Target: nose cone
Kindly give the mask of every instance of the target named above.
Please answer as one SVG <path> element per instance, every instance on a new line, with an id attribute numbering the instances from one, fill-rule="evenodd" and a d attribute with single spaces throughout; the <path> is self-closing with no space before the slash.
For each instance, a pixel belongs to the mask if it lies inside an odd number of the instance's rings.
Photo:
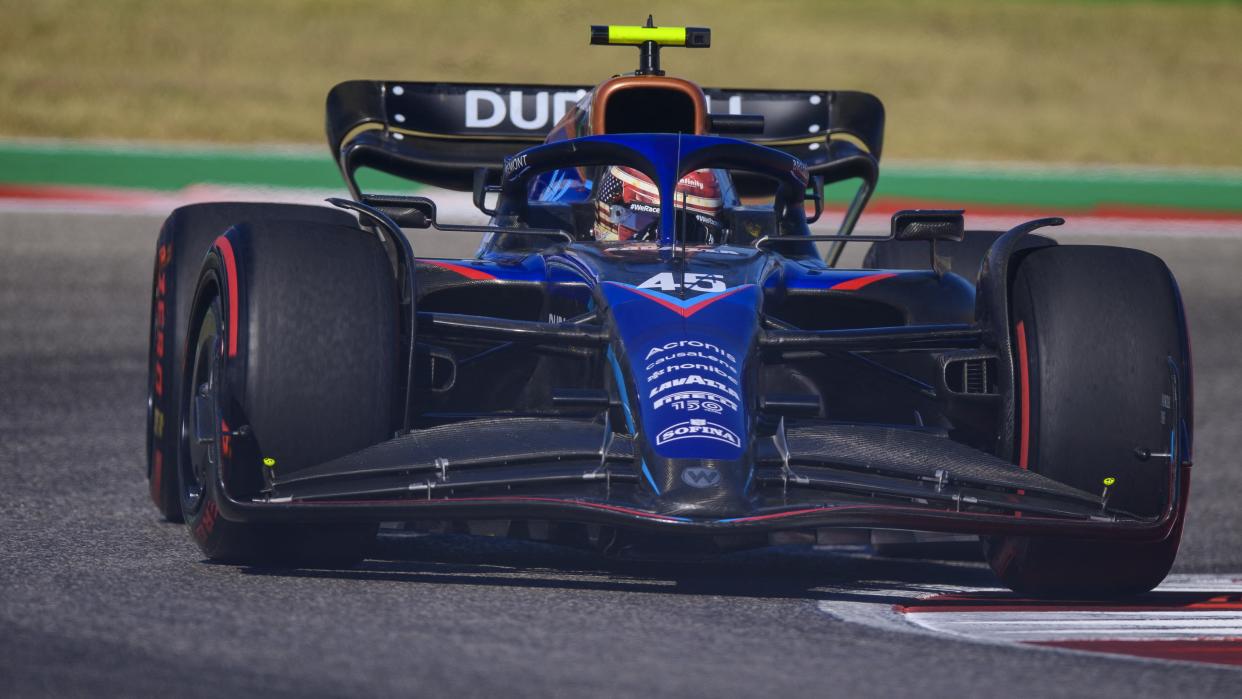
<path id="1" fill-rule="evenodd" d="M 755 381 L 748 370 L 756 342 L 761 294 L 755 283 L 744 283 L 730 288 L 723 275 L 673 270 L 657 275 L 640 287 L 608 281 L 600 285 L 619 337 L 610 350 L 616 384 L 619 388 L 628 426 L 638 435 L 645 478 L 640 484 L 660 513 L 685 517 L 726 518 L 745 514 L 753 508 L 746 492 L 751 485 L 753 451 L 749 388 Z M 655 287 L 670 286 L 667 293 Z"/>
<path id="2" fill-rule="evenodd" d="M 703 462 L 686 461 L 663 464 L 664 487 L 655 500 L 655 509 L 662 514 L 700 518 L 727 518 L 746 515 L 754 506 L 753 498 L 747 493 L 750 479 L 750 468 L 741 462 Z"/>

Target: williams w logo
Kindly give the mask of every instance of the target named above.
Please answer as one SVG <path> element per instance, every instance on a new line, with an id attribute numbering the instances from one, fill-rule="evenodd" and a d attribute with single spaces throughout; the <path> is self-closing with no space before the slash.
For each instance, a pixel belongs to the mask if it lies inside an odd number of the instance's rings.
<path id="1" fill-rule="evenodd" d="M 706 467 L 691 467 L 683 470 L 681 476 L 682 481 L 688 485 L 697 488 L 707 488 L 718 484 L 721 479 L 719 472 Z"/>

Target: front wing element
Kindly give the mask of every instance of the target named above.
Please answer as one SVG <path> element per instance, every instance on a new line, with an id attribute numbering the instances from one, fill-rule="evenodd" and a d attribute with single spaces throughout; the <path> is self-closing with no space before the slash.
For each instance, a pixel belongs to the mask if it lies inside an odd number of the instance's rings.
<path id="1" fill-rule="evenodd" d="M 1127 540 L 1158 540 L 1167 536 L 1182 507 L 1185 472 L 1171 470 L 1174 497 L 1161 517 L 1144 518 L 1106 508 L 1097 496 L 1019 468 L 930 430 L 874 425 L 815 423 L 782 430 L 758 444 L 753 497 L 748 508 L 725 517 L 688 517 L 658 510 L 643 488 L 634 440 L 595 420 L 507 417 L 472 420 L 419 430 L 282 478 L 258 499 L 221 498 L 224 517 L 241 521 L 544 519 L 696 534 L 721 534 L 826 527 L 893 528 L 995 535 L 1020 534 Z"/>

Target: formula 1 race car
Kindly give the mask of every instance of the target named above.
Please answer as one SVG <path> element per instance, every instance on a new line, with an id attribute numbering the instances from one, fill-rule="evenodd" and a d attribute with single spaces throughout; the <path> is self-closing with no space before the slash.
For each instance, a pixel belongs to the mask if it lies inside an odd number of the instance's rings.
<path id="1" fill-rule="evenodd" d="M 841 530 L 901 530 L 979 535 L 995 573 L 1013 590 L 1044 595 L 1117 596 L 1152 589 L 1174 561 L 1186 511 L 1192 432 L 1190 351 L 1177 283 L 1159 258 L 1133 249 L 1058 244 L 1034 231 L 1063 222 L 1052 218 L 1023 223 L 1006 232 L 965 231 L 961 210 L 898 212 L 886 235 L 851 235 L 877 181 L 885 112 L 878 98 L 861 92 L 707 89 L 660 70 L 661 47 L 709 47 L 709 29 L 650 26 L 592 28 L 591 43 L 638 47 L 640 68 L 592 87 L 351 81 L 333 87 L 327 99 L 327 136 L 353 198 L 328 207 L 241 203 L 200 204 L 174 210 L 159 235 L 153 291 L 148 426 L 150 493 L 165 517 L 183 520 L 209 560 L 345 565 L 362 559 L 380 524 L 638 548 L 678 542 L 692 550 L 726 550 L 797 538 L 826 541 Z M 362 190 L 371 171 L 472 194 L 489 225 L 445 224 L 430 198 Z M 419 257 L 403 228 L 483 236 L 472 260 Z M 830 234 L 812 234 L 810 225 L 824 213 L 824 185 L 856 183 L 857 192 Z M 871 244 L 862 269 L 838 268 L 843 244 Z"/>

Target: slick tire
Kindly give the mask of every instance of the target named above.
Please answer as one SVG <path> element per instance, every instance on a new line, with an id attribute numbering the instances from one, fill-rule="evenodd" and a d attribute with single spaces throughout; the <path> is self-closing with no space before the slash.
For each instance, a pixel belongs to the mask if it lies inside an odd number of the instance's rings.
<path id="1" fill-rule="evenodd" d="M 247 203 L 204 203 L 177 208 L 165 221 L 158 236 L 152 285 L 149 350 L 147 436 L 147 473 L 150 496 L 161 514 L 170 521 L 181 522 L 180 499 L 174 467 L 177 447 L 176 429 L 180 422 L 181 369 L 184 365 L 191 304 L 205 256 L 213 241 L 233 224 L 244 221 L 289 220 L 349 225 L 354 219 L 343 211 L 313 206 Z"/>
<path id="2" fill-rule="evenodd" d="M 972 230 L 966 232 L 961 242 L 939 241 L 936 245 L 937 255 L 947 262 L 948 271 L 957 274 L 976 285 L 979 270 L 983 260 L 991 246 L 1005 231 Z M 904 241 L 891 240 L 873 243 L 864 257 L 863 267 L 867 269 L 899 269 L 928 270 L 932 269 L 930 242 L 924 241 Z M 1016 249 L 1021 250 L 1049 245 L 1052 241 L 1044 236 L 1026 235 Z"/>
<path id="3" fill-rule="evenodd" d="M 376 537 L 376 524 L 262 524 L 228 520 L 228 499 L 244 501 L 259 495 L 267 482 L 388 439 L 397 427 L 399 312 L 397 288 L 387 254 L 377 237 L 356 227 L 312 223 L 271 221 L 236 225 L 216 241 L 206 257 L 193 308 L 193 330 L 184 377 L 178 466 L 180 503 L 193 539 L 208 559 L 222 562 L 285 566 L 349 566 L 361 560 Z"/>
<path id="4" fill-rule="evenodd" d="M 1014 450 L 1018 465 L 1089 492 L 1102 494 L 1105 478 L 1113 478 L 1107 506 L 1146 518 L 1161 517 L 1170 501 L 1170 460 L 1179 468 L 1187 449 L 1181 434 L 1191 434 L 1189 351 L 1184 315 L 1176 283 L 1163 261 L 1152 255 L 1131 249 L 1091 246 L 1063 246 L 1034 250 L 1018 261 L 1011 296 L 1018 412 Z M 1178 550 L 1188 482 L 1183 478 L 1178 518 L 1166 539 L 1147 543 L 1071 540 L 1055 538 L 1003 537 L 984 541 L 989 564 L 1005 585 L 1023 594 L 1064 598 L 1110 598 L 1143 593 L 1157 586 L 1169 572 Z M 1173 435 L 1179 445 L 1173 457 L 1141 457 L 1136 451 L 1168 452 Z"/>

